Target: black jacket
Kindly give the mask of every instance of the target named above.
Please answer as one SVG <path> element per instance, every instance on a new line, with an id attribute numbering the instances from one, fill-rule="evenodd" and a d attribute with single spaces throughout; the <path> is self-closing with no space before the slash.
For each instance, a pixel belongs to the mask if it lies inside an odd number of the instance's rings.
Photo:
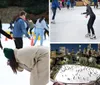
<path id="1" fill-rule="evenodd" d="M 86 12 L 82 13 L 85 14 L 87 14 L 87 16 L 90 15 L 91 16 L 95 16 L 94 12 L 93 12 L 91 7 L 88 5 L 86 7 Z"/>

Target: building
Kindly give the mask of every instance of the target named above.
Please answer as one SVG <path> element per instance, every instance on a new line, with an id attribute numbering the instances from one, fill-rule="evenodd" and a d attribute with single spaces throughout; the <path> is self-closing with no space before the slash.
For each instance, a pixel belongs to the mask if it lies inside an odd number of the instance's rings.
<path id="1" fill-rule="evenodd" d="M 56 56 L 56 51 L 51 51 L 51 56 L 49 57 L 54 58 L 56 58 L 57 54 Z"/>
<path id="2" fill-rule="evenodd" d="M 67 53 L 66 47 L 59 47 L 59 51 L 62 55 L 66 55 Z"/>

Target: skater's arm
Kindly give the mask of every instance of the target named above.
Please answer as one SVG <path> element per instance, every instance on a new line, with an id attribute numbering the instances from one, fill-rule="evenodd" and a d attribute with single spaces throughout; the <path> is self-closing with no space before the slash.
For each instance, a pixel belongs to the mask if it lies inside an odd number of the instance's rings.
<path id="1" fill-rule="evenodd" d="M 43 28 L 46 28 L 44 29 L 49 30 L 46 24 L 45 20 L 42 21 Z"/>
<path id="2" fill-rule="evenodd" d="M 24 33 L 26 37 L 30 38 L 30 37 L 27 32 L 25 26 L 24 22 L 22 20 L 20 24 L 21 24 L 21 29 L 23 33 L 23 35 Z"/>
<path id="3" fill-rule="evenodd" d="M 7 37 L 7 38 L 12 39 L 12 37 L 4 31 L 1 29 L 0 28 L 0 33 Z"/>

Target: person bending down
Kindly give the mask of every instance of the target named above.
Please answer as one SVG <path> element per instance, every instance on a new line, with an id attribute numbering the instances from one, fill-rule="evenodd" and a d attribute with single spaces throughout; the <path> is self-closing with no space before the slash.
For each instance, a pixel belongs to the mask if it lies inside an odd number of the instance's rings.
<path id="1" fill-rule="evenodd" d="M 30 46 L 32 47 L 20 48 L 22 49 L 16 49 L 4 48 L 3 51 L 5 56 L 8 60 L 7 63 L 11 68 L 14 73 L 17 74 L 17 70 L 18 71 L 22 72 L 24 69 L 30 72 L 30 85 L 46 85 L 48 83 L 49 79 L 49 48 L 41 46 L 36 46 L 38 47 L 34 46 Z"/>

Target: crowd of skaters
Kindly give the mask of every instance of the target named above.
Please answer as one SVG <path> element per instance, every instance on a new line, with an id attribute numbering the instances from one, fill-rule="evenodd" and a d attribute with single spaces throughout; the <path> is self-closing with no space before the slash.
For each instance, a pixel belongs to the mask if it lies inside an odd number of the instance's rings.
<path id="1" fill-rule="evenodd" d="M 34 36 L 33 34 L 32 36 L 32 31 L 34 28 L 34 33 L 36 36 L 36 38 L 34 40 L 33 47 L 35 45 L 37 41 L 39 36 L 40 36 L 41 40 L 40 38 L 40 44 L 42 47 L 44 39 L 46 39 L 46 33 L 49 37 L 49 29 L 48 25 L 45 20 L 45 17 L 43 16 L 37 19 L 36 23 L 34 25 L 34 23 L 31 18 L 27 18 L 26 20 L 26 16 L 28 14 L 24 11 L 21 11 L 15 19 L 10 22 L 10 26 L 8 27 L 10 30 L 10 34 L 8 34 L 4 31 L 2 29 L 2 22 L 0 19 L 0 36 L 2 34 L 6 36 L 6 37 L 14 40 L 15 46 L 17 49 L 23 48 L 23 35 L 25 35 L 28 39 L 32 39 Z M 0 41 L 0 47 L 3 48 L 2 43 L 1 45 L 1 40 Z M 6 33 L 2 33 L 2 31 L 4 32 Z M 10 35 L 11 33 L 12 35 L 13 36 Z M 28 32 L 29 30 L 29 34 Z M 1 39 L 1 36 L 0 38 Z"/>
<path id="2" fill-rule="evenodd" d="M 12 30 L 11 33 L 12 35 L 9 34 L 2 29 L 2 21 L 0 18 L 0 47 L 3 51 L 5 59 L 6 57 L 7 59 L 7 65 L 10 66 L 14 74 L 17 74 L 17 72 L 23 72 L 24 69 L 29 72 L 30 72 L 30 85 L 46 85 L 49 81 L 49 48 L 44 46 L 43 45 L 43 36 L 45 32 L 44 33 L 45 28 L 49 35 L 49 30 L 47 24 L 45 20 L 45 17 L 43 16 L 38 19 L 37 20 L 35 26 L 31 19 L 26 20 L 26 15 L 28 14 L 24 11 L 22 11 L 18 14 L 20 15 L 13 21 L 11 21 L 9 29 L 10 28 Z M 15 46 L 16 48 L 14 49 L 10 48 L 6 48 L 2 46 L 1 41 L 1 34 L 2 34 L 6 37 L 10 39 L 14 40 Z M 33 46 L 26 47 L 23 47 L 23 35 L 24 35 L 30 40 L 33 35 L 32 36 L 32 31 L 33 27 L 35 29 L 35 33 L 36 37 L 34 41 Z M 34 46 L 36 44 L 39 34 L 41 39 L 40 42 L 40 46 Z M 30 31 L 30 35 L 28 34 L 28 30 Z M 14 27 L 13 25 L 14 23 Z M 0 57 L 2 57 L 1 55 Z M 45 64 L 45 68 L 44 66 Z"/>

